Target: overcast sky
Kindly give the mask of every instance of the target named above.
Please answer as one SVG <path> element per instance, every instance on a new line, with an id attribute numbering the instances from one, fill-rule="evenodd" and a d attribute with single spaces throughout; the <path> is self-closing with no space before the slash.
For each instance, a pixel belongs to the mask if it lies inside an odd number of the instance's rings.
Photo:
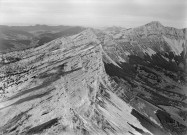
<path id="1" fill-rule="evenodd" d="M 11 25 L 33 25 L 37 24 L 58 25 L 80 25 L 96 27 L 101 26 L 120 26 L 128 28 L 146 24 L 147 23 L 153 21 L 160 21 L 163 25 L 176 27 L 179 28 L 187 27 L 187 0 L 0 0 L 0 24 Z"/>

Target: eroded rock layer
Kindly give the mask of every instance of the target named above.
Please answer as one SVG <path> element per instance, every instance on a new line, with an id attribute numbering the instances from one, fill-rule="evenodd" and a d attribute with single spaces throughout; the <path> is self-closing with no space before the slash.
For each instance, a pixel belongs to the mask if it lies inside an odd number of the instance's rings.
<path id="1" fill-rule="evenodd" d="M 185 57 L 186 59 L 185 49 L 186 39 L 183 31 L 169 28 L 164 29 L 162 25 L 157 22 L 152 23 L 135 29 L 127 29 L 117 28 L 117 30 L 109 29 L 105 31 L 88 29 L 76 35 L 69 37 L 57 39 L 39 47 L 4 54 L 0 56 L 0 134 L 7 135 L 30 135 L 34 134 L 49 135 L 103 135 L 107 134 L 126 135 L 185 135 L 187 130 L 186 110 L 187 106 L 186 101 L 186 86 Z M 169 48 L 166 54 L 163 47 Z M 174 65 L 174 68 L 167 68 Z M 182 47 L 176 47 L 175 44 Z M 166 67 L 161 64 L 165 63 Z M 168 54 L 172 52 L 171 56 Z"/>
<path id="2" fill-rule="evenodd" d="M 64 39 L 58 39 L 38 48 L 30 50 L 5 55 L 2 57 L 17 57 L 17 61 L 7 61 L 1 68 L 1 92 L 0 115 L 1 113 L 0 129 L 1 133 L 10 135 L 21 134 L 25 135 L 32 134 L 100 134 L 116 133 L 123 134 L 135 134 L 139 133 L 132 127 L 132 125 L 142 129 L 142 132 L 149 133 L 131 113 L 132 107 L 125 103 L 113 93 L 112 93 L 110 84 L 108 84 L 108 78 L 105 72 L 104 65 L 102 61 L 102 50 L 98 40 L 92 40 L 91 33 L 89 30 L 78 35 Z"/>

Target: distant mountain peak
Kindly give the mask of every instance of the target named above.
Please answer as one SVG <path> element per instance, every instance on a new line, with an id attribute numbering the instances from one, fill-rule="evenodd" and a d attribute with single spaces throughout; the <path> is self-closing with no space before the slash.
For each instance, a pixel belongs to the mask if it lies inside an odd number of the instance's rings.
<path id="1" fill-rule="evenodd" d="M 153 21 L 149 23 L 144 26 L 147 26 L 160 27 L 163 27 L 163 25 L 158 21 Z"/>
<path id="2" fill-rule="evenodd" d="M 91 36 L 95 36 L 95 30 L 92 28 L 87 28 L 87 29 L 83 31 L 80 33 L 78 34 L 82 34 L 88 37 Z"/>

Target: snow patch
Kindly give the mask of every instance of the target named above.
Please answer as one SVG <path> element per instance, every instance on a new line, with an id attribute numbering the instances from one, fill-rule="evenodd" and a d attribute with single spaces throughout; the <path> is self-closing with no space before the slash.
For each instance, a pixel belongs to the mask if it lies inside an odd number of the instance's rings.
<path id="1" fill-rule="evenodd" d="M 157 53 L 150 48 L 147 48 L 147 53 L 151 56 L 155 54 Z"/>
<path id="2" fill-rule="evenodd" d="M 161 57 L 163 58 L 167 61 L 169 62 L 169 59 L 163 56 Z"/>
<path id="3" fill-rule="evenodd" d="M 129 54 L 130 56 L 130 53 L 126 51 L 123 53 L 128 56 Z"/>
<path id="4" fill-rule="evenodd" d="M 124 62 L 122 63 L 126 62 L 124 59 L 119 56 L 118 55 L 119 62 L 121 63 Z"/>
<path id="5" fill-rule="evenodd" d="M 147 49 L 143 50 L 143 52 L 148 54 L 150 56 L 154 55 L 155 53 L 156 55 L 156 52 L 150 48 L 145 48 Z"/>
<path id="6" fill-rule="evenodd" d="M 150 117 L 149 117 L 151 121 L 157 125 L 160 125 L 158 126 L 162 127 L 154 118 Z"/>

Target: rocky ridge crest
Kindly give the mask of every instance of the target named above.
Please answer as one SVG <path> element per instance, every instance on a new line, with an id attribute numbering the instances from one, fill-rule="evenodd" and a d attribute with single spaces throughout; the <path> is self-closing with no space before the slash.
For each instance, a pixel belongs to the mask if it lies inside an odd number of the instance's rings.
<path id="1" fill-rule="evenodd" d="M 184 30 L 165 27 L 158 22 L 152 22 L 147 25 L 132 29 L 110 29 L 106 31 L 94 29 L 88 29 L 80 33 L 73 36 L 63 38 L 59 38 L 36 48 L 33 48 L 22 51 L 17 51 L 0 55 L 0 112 L 1 116 L 0 129 L 0 133 L 9 135 L 22 134 L 20 135 L 37 134 L 79 134 L 102 135 L 106 134 L 145 135 L 149 135 L 153 134 L 158 135 L 185 135 L 187 130 L 186 115 L 187 97 L 184 90 L 186 88 L 184 76 L 185 60 L 186 57 L 183 43 L 186 43 L 185 34 Z M 175 50 L 175 45 L 182 46 L 182 50 Z"/>
<path id="2" fill-rule="evenodd" d="M 132 127 L 134 126 L 140 128 L 144 133 L 151 134 L 148 130 L 143 127 L 140 123 L 131 113 L 132 108 L 115 95 L 110 89 L 112 89 L 109 78 L 106 73 L 102 59 L 103 51 L 99 41 L 91 30 L 87 30 L 79 34 L 65 38 L 60 38 L 42 46 L 24 51 L 8 53 L 2 56 L 1 59 L 2 66 L 0 67 L 1 75 L 1 90 L 0 112 L 1 116 L 0 129 L 0 133 L 6 135 L 13 135 L 17 134 L 21 135 L 36 134 L 52 134 L 56 135 L 63 134 L 92 134 L 96 135 L 107 134 L 141 134 Z M 7 59 L 7 57 L 18 58 L 16 59 Z"/>

